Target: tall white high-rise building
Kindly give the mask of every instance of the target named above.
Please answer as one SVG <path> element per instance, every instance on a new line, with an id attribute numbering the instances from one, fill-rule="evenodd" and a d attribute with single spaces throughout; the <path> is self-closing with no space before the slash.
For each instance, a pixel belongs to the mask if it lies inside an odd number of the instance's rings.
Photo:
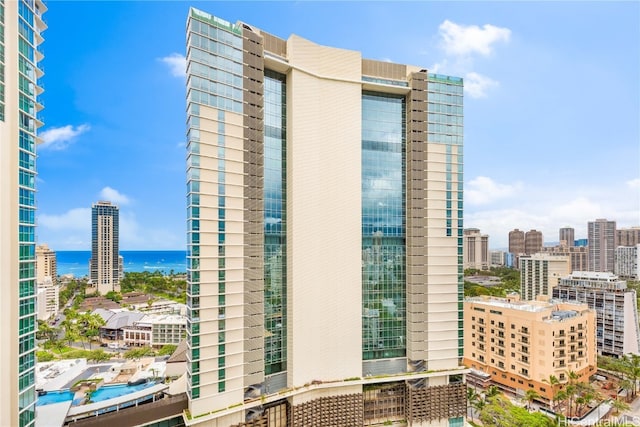
<path id="1" fill-rule="evenodd" d="M 637 307 L 637 295 L 635 289 L 627 288 L 627 282 L 608 272 L 588 272 L 574 271 L 571 275 L 561 278 L 558 284 L 553 291 L 553 298 L 569 301 L 579 301 L 587 304 L 596 311 L 596 342 L 598 354 L 619 357 L 632 353 L 637 355 L 640 350 L 640 331 Z"/>
<path id="2" fill-rule="evenodd" d="M 44 58 L 40 48 L 43 41 L 42 34 L 47 27 L 41 16 L 47 9 L 42 0 L 0 0 L 0 237 L 0 323 L 2 330 L 0 337 L 0 377 L 3 383 L 2 396 L 0 400 L 0 424 L 14 426 L 32 426 L 35 422 L 35 362 L 36 300 L 35 209 L 35 192 L 37 130 L 42 124 L 38 113 L 43 108 L 39 96 L 44 91 L 38 80 L 44 75 L 38 64 Z"/>
<path id="3" fill-rule="evenodd" d="M 463 264 L 462 163 L 463 79 L 429 73 L 425 68 L 364 59 L 360 52 L 322 46 L 294 35 L 284 40 L 245 23 L 234 24 L 192 8 L 187 23 L 188 203 L 188 382 L 190 417 L 184 418 L 187 425 L 332 425 L 350 426 L 404 420 L 412 425 L 462 426 L 466 412 L 462 333 Z"/>
<path id="4" fill-rule="evenodd" d="M 640 244 L 633 246 L 617 246 L 615 253 L 615 274 L 621 277 L 636 280 L 640 278 Z"/>
<path id="5" fill-rule="evenodd" d="M 566 276 L 571 273 L 571 260 L 569 255 L 552 255 L 545 253 L 538 253 L 530 256 L 520 257 L 521 288 L 521 296 L 523 300 L 536 300 L 541 295 L 551 297 L 554 288 L 562 277 Z"/>

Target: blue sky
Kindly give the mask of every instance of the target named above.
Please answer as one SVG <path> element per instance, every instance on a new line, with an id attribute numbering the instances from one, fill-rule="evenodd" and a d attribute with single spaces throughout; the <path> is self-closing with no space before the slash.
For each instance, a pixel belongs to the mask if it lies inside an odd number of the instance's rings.
<path id="1" fill-rule="evenodd" d="M 640 2 L 295 2 L 49 1 L 44 46 L 45 125 L 39 132 L 46 142 L 38 147 L 38 240 L 56 250 L 90 250 L 90 205 L 104 198 L 120 205 L 121 249 L 183 249 L 186 243 L 185 126 L 185 92 L 184 65 L 186 16 L 191 5 L 232 22 L 243 21 L 285 39 L 292 33 L 320 44 L 361 51 L 364 57 L 421 66 L 435 72 L 465 77 L 465 223 L 465 227 L 476 227 L 488 235 L 491 248 L 505 248 L 511 228 L 543 230 L 545 241 L 558 241 L 558 227 L 573 226 L 578 238 L 586 238 L 587 221 L 602 218 L 618 221 L 618 227 L 640 226 Z"/>

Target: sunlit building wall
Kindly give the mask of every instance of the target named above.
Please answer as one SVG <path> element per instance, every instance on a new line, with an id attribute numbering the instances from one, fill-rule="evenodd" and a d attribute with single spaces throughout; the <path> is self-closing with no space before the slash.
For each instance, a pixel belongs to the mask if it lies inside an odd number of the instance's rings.
<path id="1" fill-rule="evenodd" d="M 508 394 L 523 396 L 527 390 L 535 390 L 542 399 L 549 402 L 557 391 L 548 382 L 549 376 L 554 375 L 562 385 L 569 382 L 568 372 L 576 372 L 580 381 L 589 381 L 590 376 L 596 373 L 595 312 L 583 303 L 571 302 L 563 303 L 544 301 L 523 301 L 515 294 L 506 298 L 488 297 L 476 297 L 465 299 L 465 365 L 490 376 L 492 382 Z"/>
<path id="2" fill-rule="evenodd" d="M 43 42 L 42 34 L 47 27 L 42 17 L 47 8 L 41 0 L 20 0 L 16 1 L 0 0 L 0 207 L 0 323 L 4 330 L 0 337 L 0 376 L 3 382 L 2 398 L 0 402 L 0 424 L 15 426 L 32 426 L 35 422 L 35 338 L 37 309 L 36 298 L 35 211 L 36 207 L 35 192 L 37 130 L 42 124 L 39 113 L 43 107 L 40 96 L 43 90 L 39 80 L 44 74 L 38 63 L 44 58 L 40 46 Z"/>
<path id="3" fill-rule="evenodd" d="M 614 269 L 616 225 L 616 221 L 609 221 L 605 219 L 597 219 L 588 223 L 588 271 L 601 272 L 608 272 L 612 273 Z"/>
<path id="4" fill-rule="evenodd" d="M 621 277 L 634 280 L 640 279 L 640 244 L 633 246 L 617 246 L 615 253 L 615 274 Z"/>
<path id="5" fill-rule="evenodd" d="M 637 354 L 640 350 L 640 330 L 638 322 L 637 295 L 635 289 L 627 288 L 627 282 L 608 272 L 588 272 L 574 271 L 571 275 L 561 278 L 558 285 L 553 289 L 553 298 L 568 301 L 579 301 L 587 304 L 596 311 L 596 341 L 598 354 L 620 357 L 629 353 Z"/>
<path id="6" fill-rule="evenodd" d="M 384 396 L 399 396 L 390 419 L 413 420 L 424 425 L 461 425 L 465 414 L 462 356 L 463 236 L 462 162 L 463 88 L 460 78 L 432 74 L 422 68 L 363 59 L 360 52 L 321 46 L 294 35 L 284 40 L 244 23 L 234 24 L 192 8 L 187 24 L 188 343 L 189 417 L 186 424 L 212 423 L 231 425 L 268 419 L 276 423 L 303 425 L 311 418 L 321 425 L 358 425 L 378 422 Z M 380 383 L 379 375 L 398 375 L 392 383 Z M 426 396 L 437 389 L 440 398 Z"/>
<path id="7" fill-rule="evenodd" d="M 36 260 L 37 282 L 39 284 L 43 283 L 46 277 L 50 277 L 53 284 L 57 284 L 57 260 L 55 251 L 51 250 L 46 244 L 41 244 L 36 247 Z"/>
<path id="8" fill-rule="evenodd" d="M 543 253 L 540 253 L 529 256 L 520 257 L 521 289 L 521 296 L 523 300 L 535 300 L 540 295 L 551 297 L 553 289 L 558 283 L 561 278 L 571 273 L 571 266 L 570 257 L 565 255 L 556 256 Z"/>
<path id="9" fill-rule="evenodd" d="M 463 260 L 465 269 L 474 268 L 472 269 L 488 270 L 490 265 L 489 252 L 489 246 L 488 242 L 489 236 L 485 234 L 481 234 L 479 229 L 472 228 L 474 229 L 465 229 L 463 239 Z"/>
<path id="10" fill-rule="evenodd" d="M 122 259 L 119 253 L 119 208 L 108 201 L 100 201 L 92 205 L 92 249 L 90 263 L 90 275 L 91 283 L 97 290 L 102 295 L 112 291 L 120 291 L 120 280 L 122 273 Z"/>

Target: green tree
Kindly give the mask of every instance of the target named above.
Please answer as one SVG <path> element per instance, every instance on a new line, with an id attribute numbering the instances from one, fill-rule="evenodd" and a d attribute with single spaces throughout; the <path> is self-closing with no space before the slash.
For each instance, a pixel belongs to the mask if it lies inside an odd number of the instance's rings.
<path id="1" fill-rule="evenodd" d="M 112 356 L 108 353 L 101 349 L 91 350 L 88 359 L 93 361 L 100 362 L 109 360 Z"/>
<path id="2" fill-rule="evenodd" d="M 68 315 L 61 324 L 64 329 L 64 338 L 69 344 L 70 347 L 74 341 L 79 341 L 80 337 L 79 329 L 75 318 Z"/>
<path id="3" fill-rule="evenodd" d="M 134 348 L 129 350 L 124 353 L 124 357 L 127 359 L 137 359 L 148 356 L 152 356 L 156 354 L 155 353 L 154 350 L 149 347 L 141 347 L 139 348 Z"/>
<path id="4" fill-rule="evenodd" d="M 499 388 L 495 385 L 490 385 L 485 392 L 485 400 L 499 395 L 501 393 L 500 392 Z"/>
<path id="5" fill-rule="evenodd" d="M 637 384 L 640 377 L 640 355 L 630 353 L 624 356 L 623 362 L 624 370 L 632 384 L 632 398 L 635 398 L 637 391 Z"/>
<path id="6" fill-rule="evenodd" d="M 122 300 L 122 296 L 121 293 L 113 291 L 110 291 L 105 294 L 105 297 L 115 302 L 119 302 Z"/>
<path id="7" fill-rule="evenodd" d="M 554 375 L 550 375 L 548 379 L 543 379 L 543 383 L 544 382 L 548 383 L 551 387 L 552 393 L 552 397 L 550 400 L 550 408 L 552 412 L 554 412 L 555 396 L 560 385 L 560 382 L 558 378 Z"/>
<path id="8" fill-rule="evenodd" d="M 485 426 L 500 427 L 512 427 L 517 426 L 538 427 L 549 427 L 553 426 L 553 422 L 550 418 L 543 414 L 538 412 L 531 413 L 527 410 L 512 404 L 509 400 L 500 395 L 488 399 L 487 403 L 480 413 L 480 419 Z"/>
<path id="9" fill-rule="evenodd" d="M 89 344 L 89 348 L 91 351 L 91 346 L 92 340 L 99 336 L 99 328 L 105 324 L 104 319 L 100 315 L 87 312 L 77 316 L 77 323 L 79 331 L 81 338 L 85 339 Z"/>
<path id="10" fill-rule="evenodd" d="M 176 345 L 168 344 L 166 345 L 165 345 L 157 352 L 158 356 L 170 355 L 174 353 L 177 347 Z"/>
<path id="11" fill-rule="evenodd" d="M 540 398 L 540 396 L 536 390 L 532 389 L 527 389 L 525 392 L 524 398 L 527 403 L 527 406 L 528 410 L 531 410 L 531 406 L 532 404 L 535 400 Z"/>
<path id="12" fill-rule="evenodd" d="M 617 415 L 621 412 L 630 410 L 630 406 L 625 402 L 621 400 L 616 398 L 616 399 L 612 400 L 611 404 L 613 409 L 613 415 Z"/>
<path id="13" fill-rule="evenodd" d="M 480 400 L 480 396 L 473 388 L 469 387 L 467 387 L 467 408 L 470 409 L 472 420 L 474 417 L 474 405 Z"/>
<path id="14" fill-rule="evenodd" d="M 631 391 L 633 386 L 631 380 L 627 379 L 622 379 L 619 384 L 620 388 L 621 388 L 626 391 L 626 400 L 629 401 L 630 399 Z"/>
<path id="15" fill-rule="evenodd" d="M 565 389 L 568 399 L 569 403 L 568 408 L 567 417 L 571 417 L 573 413 L 573 406 L 574 400 L 578 391 L 577 381 L 579 378 L 578 374 L 574 371 L 570 370 L 567 375 L 569 381 Z"/>
<path id="16" fill-rule="evenodd" d="M 52 353 L 42 350 L 44 351 L 36 351 L 36 357 L 38 362 L 45 362 L 53 360 L 55 357 Z"/>

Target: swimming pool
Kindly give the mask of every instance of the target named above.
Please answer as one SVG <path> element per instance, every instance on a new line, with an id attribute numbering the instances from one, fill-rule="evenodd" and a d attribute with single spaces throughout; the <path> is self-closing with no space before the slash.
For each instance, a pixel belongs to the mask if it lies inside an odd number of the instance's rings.
<path id="1" fill-rule="evenodd" d="M 91 402 L 98 402 L 129 394 L 133 392 L 139 391 L 154 386 L 155 382 L 151 381 L 140 385 L 130 386 L 125 384 L 117 385 L 109 385 L 103 386 L 94 392 L 91 396 Z"/>
<path id="2" fill-rule="evenodd" d="M 38 397 L 36 406 L 39 406 L 51 404 L 64 402 L 73 400 L 74 396 L 74 393 L 68 390 L 62 390 L 58 391 L 50 391 L 46 394 Z"/>

